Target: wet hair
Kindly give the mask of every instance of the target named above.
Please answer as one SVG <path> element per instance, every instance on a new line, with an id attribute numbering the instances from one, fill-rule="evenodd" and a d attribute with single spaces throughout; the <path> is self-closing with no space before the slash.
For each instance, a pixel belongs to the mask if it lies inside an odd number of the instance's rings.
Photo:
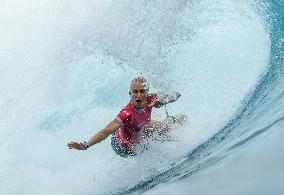
<path id="1" fill-rule="evenodd" d="M 139 77 L 135 77 L 131 82 L 130 84 L 130 88 L 131 90 L 132 86 L 135 82 L 139 82 L 142 83 L 142 84 L 145 89 L 145 90 L 149 91 L 149 85 L 145 78 L 142 76 L 137 76 Z"/>

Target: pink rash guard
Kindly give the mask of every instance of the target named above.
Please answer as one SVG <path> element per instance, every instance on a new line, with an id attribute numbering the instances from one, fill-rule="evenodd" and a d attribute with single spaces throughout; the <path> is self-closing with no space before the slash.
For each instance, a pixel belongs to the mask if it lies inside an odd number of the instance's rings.
<path id="1" fill-rule="evenodd" d="M 150 123 L 151 119 L 151 115 L 152 107 L 149 106 L 153 101 L 158 99 L 157 94 L 153 94 L 152 96 L 147 98 L 145 104 L 144 108 L 138 109 L 134 107 L 130 101 L 119 113 L 116 117 L 116 119 L 119 123 L 121 127 L 115 132 L 115 136 L 117 140 L 123 148 L 128 149 L 129 149 L 136 144 L 141 140 L 142 132 L 142 128 L 146 125 Z"/>

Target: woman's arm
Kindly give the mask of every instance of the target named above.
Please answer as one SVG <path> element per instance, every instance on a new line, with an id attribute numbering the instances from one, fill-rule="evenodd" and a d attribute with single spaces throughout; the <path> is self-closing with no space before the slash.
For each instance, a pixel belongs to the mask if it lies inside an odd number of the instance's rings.
<path id="1" fill-rule="evenodd" d="M 115 119 L 111 121 L 105 128 L 101 130 L 92 137 L 90 138 L 88 142 L 72 142 L 68 143 L 68 145 L 69 149 L 86 150 L 87 148 L 92 146 L 106 139 L 109 135 L 113 133 L 118 129 L 120 128 L 120 126 L 119 122 Z"/>
<path id="2" fill-rule="evenodd" d="M 159 99 L 153 101 L 150 105 L 152 107 L 159 108 L 169 103 L 175 102 L 181 95 L 181 94 L 177 92 L 173 95 L 167 95 L 163 97 L 162 97 Z"/>

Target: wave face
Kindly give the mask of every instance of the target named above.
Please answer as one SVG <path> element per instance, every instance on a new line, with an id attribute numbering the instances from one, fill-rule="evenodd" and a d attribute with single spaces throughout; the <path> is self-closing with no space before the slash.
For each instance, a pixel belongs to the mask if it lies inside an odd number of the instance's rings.
<path id="1" fill-rule="evenodd" d="M 218 0 L 213 3 L 206 0 L 200 1 L 172 0 L 160 1 L 81 1 L 41 1 L 28 0 L 20 2 L 6 0 L 0 10 L 1 31 L 0 86 L 1 91 L 0 108 L 0 194 L 136 194 L 145 192 L 161 183 L 167 183 L 191 176 L 216 164 L 226 157 L 264 137 L 271 131 L 280 132 L 283 125 L 283 94 L 284 10 L 282 1 L 232 1 Z M 150 142 L 151 148 L 135 158 L 122 159 L 112 151 L 109 139 L 83 152 L 67 150 L 67 142 L 73 140 L 83 141 L 87 139 L 113 119 L 123 106 L 129 101 L 128 92 L 130 80 L 142 72 L 151 83 L 151 90 L 162 94 L 179 91 L 183 94 L 179 101 L 169 106 L 169 110 L 172 114 L 183 113 L 189 116 L 189 122 L 185 127 L 174 129 L 170 134 L 174 141 L 162 142 Z M 152 118 L 159 119 L 165 118 L 164 109 L 154 111 Z"/>

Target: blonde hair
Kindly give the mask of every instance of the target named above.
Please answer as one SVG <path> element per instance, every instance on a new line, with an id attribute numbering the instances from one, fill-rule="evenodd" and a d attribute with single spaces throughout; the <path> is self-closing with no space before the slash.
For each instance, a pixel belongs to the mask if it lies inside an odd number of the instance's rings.
<path id="1" fill-rule="evenodd" d="M 149 85 L 145 78 L 142 76 L 137 76 L 139 77 L 135 77 L 131 82 L 130 87 L 131 90 L 133 84 L 137 82 L 143 83 L 142 84 L 145 89 L 145 90 L 149 91 Z"/>

